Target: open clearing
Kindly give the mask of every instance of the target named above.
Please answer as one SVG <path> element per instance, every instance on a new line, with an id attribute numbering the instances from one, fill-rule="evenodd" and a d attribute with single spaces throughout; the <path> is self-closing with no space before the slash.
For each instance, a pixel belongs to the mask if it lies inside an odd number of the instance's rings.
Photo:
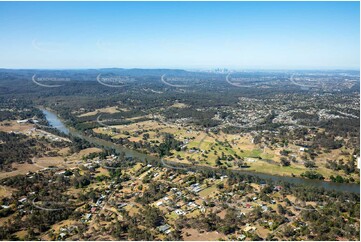
<path id="1" fill-rule="evenodd" d="M 185 241 L 213 241 L 221 239 L 226 239 L 226 236 L 223 234 L 219 233 L 215 231 L 213 232 L 208 232 L 204 231 L 203 233 L 198 232 L 196 229 L 183 229 L 182 232 L 183 237 Z"/>
<path id="2" fill-rule="evenodd" d="M 15 189 L 13 189 L 13 188 L 1 185 L 0 186 L 0 198 L 9 197 L 11 196 L 13 191 L 15 191 Z"/>
<path id="3" fill-rule="evenodd" d="M 22 123 L 18 124 L 16 120 L 11 120 L 13 121 L 6 121 L 0 122 L 0 131 L 7 132 L 19 132 L 23 133 L 29 130 L 34 127 L 34 124 L 26 123 Z"/>
<path id="4" fill-rule="evenodd" d="M 126 125 L 115 125 L 108 128 L 96 128 L 92 130 L 95 132 L 109 135 L 115 139 L 126 138 L 133 142 L 138 142 L 142 141 L 145 134 L 148 135 L 147 141 L 153 143 L 159 143 L 163 142 L 163 134 L 168 133 L 173 135 L 176 140 L 183 141 L 186 150 L 176 151 L 172 149 L 172 154 L 164 159 L 181 163 L 190 164 L 194 161 L 201 165 L 216 166 L 216 161 L 218 157 L 226 157 L 220 161 L 223 165 L 233 169 L 240 169 L 235 161 L 243 160 L 250 168 L 242 168 L 262 173 L 285 176 L 299 176 L 308 169 L 304 167 L 302 157 L 306 153 L 300 150 L 300 146 L 290 144 L 286 147 L 270 147 L 260 144 L 254 144 L 252 135 L 248 134 L 232 134 L 207 132 L 204 130 L 195 130 L 190 126 L 182 126 L 175 124 L 169 124 L 152 120 L 146 121 L 136 122 Z M 342 150 L 337 149 L 327 153 L 321 153 L 315 160 L 317 167 L 316 171 L 320 173 L 327 179 L 332 175 L 344 175 L 343 171 L 335 171 L 325 168 L 326 160 L 342 159 L 346 160 L 350 157 L 341 154 Z M 282 155 L 281 150 L 288 150 L 291 154 L 297 158 L 297 163 L 291 162 L 291 166 L 284 166 L 280 165 Z M 183 107 L 181 103 L 174 104 Z M 358 180 L 357 176 L 353 175 L 354 179 Z M 291 155 L 289 155 L 286 159 L 291 159 Z M 233 157 L 233 159 L 228 160 L 228 157 Z"/>
<path id="5" fill-rule="evenodd" d="M 107 113 L 111 114 L 120 112 L 120 110 L 125 111 L 127 110 L 122 109 L 124 110 L 117 108 L 119 107 L 108 107 L 104 108 L 96 109 L 95 111 L 84 113 L 77 116 L 80 117 L 92 116 L 96 115 L 100 113 Z"/>
<path id="6" fill-rule="evenodd" d="M 83 156 L 85 156 L 91 153 L 97 152 L 101 152 L 102 150 L 98 148 L 88 148 L 81 151 L 70 156 L 43 157 L 37 158 L 33 158 L 33 164 L 25 163 L 21 164 L 17 163 L 13 163 L 12 166 L 14 170 L 10 172 L 0 172 L 0 179 L 1 179 L 18 175 L 24 175 L 30 172 L 34 172 L 51 167 L 66 168 L 72 168 L 78 165 L 74 162 L 81 160 Z M 67 161 L 64 160 L 67 159 Z"/>

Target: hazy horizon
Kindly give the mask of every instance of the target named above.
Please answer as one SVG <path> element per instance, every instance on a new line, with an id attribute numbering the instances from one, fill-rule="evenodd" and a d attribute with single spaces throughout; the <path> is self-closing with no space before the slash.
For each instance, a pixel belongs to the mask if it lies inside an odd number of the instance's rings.
<path id="1" fill-rule="evenodd" d="M 0 69 L 7 70 L 79 70 L 102 69 L 143 69 L 147 70 L 147 69 L 151 70 L 160 69 L 168 69 L 192 71 L 196 71 L 197 70 L 202 71 L 206 71 L 220 69 L 226 69 L 230 71 L 361 71 L 360 67 L 352 67 L 336 68 L 338 67 L 330 68 L 332 67 L 326 68 L 268 68 L 253 68 L 249 67 L 249 68 L 216 66 L 204 67 L 170 67 L 160 66 L 146 67 L 148 66 L 140 67 L 135 66 L 123 67 L 122 66 L 116 67 L 112 66 L 106 67 L 93 67 L 46 67 L 45 68 L 41 67 L 0 67 Z"/>

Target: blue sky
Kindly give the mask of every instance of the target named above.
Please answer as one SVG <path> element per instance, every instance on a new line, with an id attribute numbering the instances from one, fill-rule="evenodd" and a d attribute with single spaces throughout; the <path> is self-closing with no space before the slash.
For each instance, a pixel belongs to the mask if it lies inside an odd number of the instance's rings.
<path id="1" fill-rule="evenodd" d="M 191 69 L 196 68 L 271 69 L 358 69 L 360 64 L 360 9 L 359 2 L 106 2 L 0 2 L 0 68 L 100 68 L 104 67 L 143 68 L 182 68 Z"/>

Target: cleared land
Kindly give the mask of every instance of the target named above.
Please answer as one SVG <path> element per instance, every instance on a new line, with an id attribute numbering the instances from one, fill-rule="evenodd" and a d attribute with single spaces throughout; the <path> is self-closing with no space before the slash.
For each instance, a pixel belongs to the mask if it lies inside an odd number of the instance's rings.
<path id="1" fill-rule="evenodd" d="M 193 161 L 201 165 L 216 166 L 216 161 L 218 157 L 240 157 L 235 159 L 222 159 L 221 163 L 229 168 L 238 169 L 237 161 L 242 160 L 245 164 L 245 169 L 268 174 L 287 176 L 299 176 L 308 169 L 304 166 L 303 156 L 307 155 L 305 151 L 301 151 L 301 146 L 290 144 L 286 147 L 269 147 L 262 144 L 254 144 L 252 134 L 226 134 L 222 132 L 216 134 L 202 130 L 196 130 L 190 126 L 183 126 L 175 124 L 170 124 L 153 120 L 136 122 L 126 125 L 117 125 L 92 129 L 95 132 L 109 135 L 115 139 L 126 138 L 133 142 L 137 142 L 142 141 L 145 134 L 148 135 L 147 141 L 154 144 L 163 142 L 163 134 L 168 133 L 174 135 L 174 138 L 183 142 L 186 148 L 179 151 L 172 150 L 173 155 L 164 158 L 166 160 L 189 164 Z M 343 148 L 333 150 L 328 153 L 323 153 L 315 158 L 317 172 L 321 173 L 327 180 L 332 175 L 345 175 L 344 171 L 333 171 L 325 167 L 327 160 L 345 159 L 349 158 L 343 154 L 343 151 L 352 152 Z M 297 162 L 291 162 L 291 166 L 281 166 L 281 157 L 291 160 L 294 156 Z M 281 154 L 282 150 L 287 150 L 290 154 L 286 157 Z M 353 179 L 358 180 L 357 174 L 353 174 Z"/>

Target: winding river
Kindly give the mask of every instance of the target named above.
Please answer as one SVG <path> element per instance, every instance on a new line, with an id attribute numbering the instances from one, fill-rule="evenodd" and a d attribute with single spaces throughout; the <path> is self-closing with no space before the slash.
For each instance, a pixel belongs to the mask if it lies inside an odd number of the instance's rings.
<path id="1" fill-rule="evenodd" d="M 159 158 L 152 156 L 133 150 L 132 150 L 120 145 L 94 137 L 90 137 L 82 134 L 78 131 L 71 127 L 66 127 L 56 114 L 46 109 L 41 109 L 47 120 L 51 126 L 66 134 L 70 134 L 77 137 L 81 138 L 91 143 L 109 148 L 114 149 L 118 152 L 124 152 L 126 156 L 133 157 L 137 158 L 141 160 L 159 160 Z M 256 176 L 262 179 L 272 180 L 275 182 L 279 182 L 281 181 L 293 184 L 303 184 L 309 186 L 314 186 L 321 187 L 328 190 L 332 190 L 345 192 L 349 192 L 360 193 L 360 185 L 352 183 L 337 183 L 329 182 L 318 180 L 314 180 L 306 179 L 298 177 L 293 177 L 274 175 L 267 174 L 246 170 L 234 170 L 234 172 L 238 172 L 242 174 Z M 207 168 L 206 169 L 220 170 L 219 169 L 199 166 L 185 166 L 190 169 L 194 170 Z M 167 163 L 173 166 L 177 166 L 177 162 L 171 162 L 167 161 Z"/>

